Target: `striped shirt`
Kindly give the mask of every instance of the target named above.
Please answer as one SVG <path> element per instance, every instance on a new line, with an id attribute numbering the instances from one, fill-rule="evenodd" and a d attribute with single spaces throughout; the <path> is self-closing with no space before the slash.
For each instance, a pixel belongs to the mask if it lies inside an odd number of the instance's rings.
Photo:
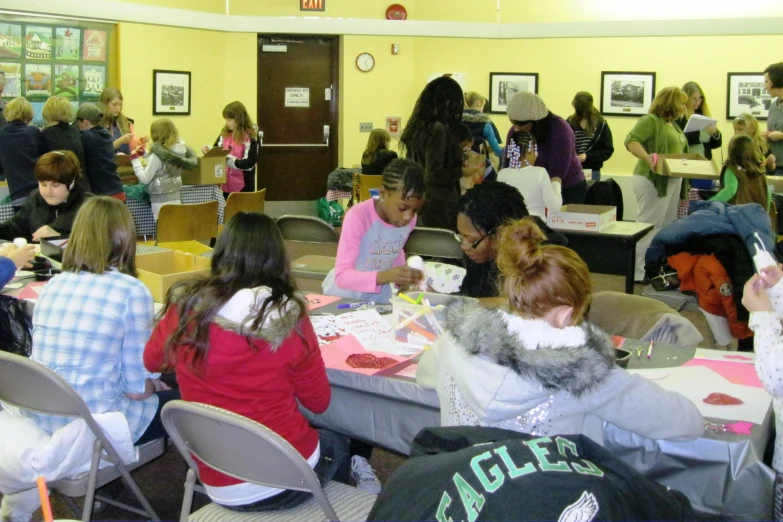
<path id="1" fill-rule="evenodd" d="M 575 129 L 574 129 L 576 153 L 578 155 L 585 153 L 592 138 L 592 136 L 588 136 L 584 129 L 580 127 Z"/>
<path id="2" fill-rule="evenodd" d="M 142 358 L 144 346 L 150 336 L 153 318 L 153 302 L 150 292 L 142 282 L 115 269 L 100 275 L 86 272 L 74 273 L 65 272 L 56 276 L 43 288 L 35 307 L 33 317 L 33 350 L 31 358 L 53 370 L 75 388 L 92 413 L 120 412 L 126 416 L 134 442 L 138 440 L 151 422 L 158 406 L 158 399 L 155 394 L 142 401 L 128 399 L 124 393 L 144 393 L 146 379 L 159 376 L 145 371 Z M 51 433 L 71 422 L 74 418 L 46 415 L 25 411 L 24 415 L 30 418 L 46 432 Z"/>

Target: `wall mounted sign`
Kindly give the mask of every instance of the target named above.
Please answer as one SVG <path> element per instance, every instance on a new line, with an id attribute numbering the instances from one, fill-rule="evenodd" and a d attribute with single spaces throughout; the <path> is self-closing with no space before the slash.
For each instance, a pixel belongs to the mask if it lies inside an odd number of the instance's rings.
<path id="1" fill-rule="evenodd" d="M 285 88 L 285 107 L 293 107 L 306 108 L 310 106 L 310 97 L 309 88 L 293 87 Z"/>
<path id="2" fill-rule="evenodd" d="M 300 6 L 300 11 L 325 11 L 325 4 L 326 0 L 299 0 Z"/>

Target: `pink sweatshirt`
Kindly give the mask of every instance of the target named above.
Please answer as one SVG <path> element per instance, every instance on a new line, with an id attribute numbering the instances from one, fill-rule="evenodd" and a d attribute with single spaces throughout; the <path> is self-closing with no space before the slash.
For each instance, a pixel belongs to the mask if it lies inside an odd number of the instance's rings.
<path id="1" fill-rule="evenodd" d="M 411 231 L 417 225 L 415 217 L 407 227 L 398 228 L 381 220 L 375 209 L 375 199 L 370 199 L 358 204 L 349 210 L 344 219 L 338 247 L 335 269 L 335 283 L 341 289 L 367 293 L 381 293 L 381 286 L 376 284 L 376 273 L 406 263 L 403 247 Z"/>

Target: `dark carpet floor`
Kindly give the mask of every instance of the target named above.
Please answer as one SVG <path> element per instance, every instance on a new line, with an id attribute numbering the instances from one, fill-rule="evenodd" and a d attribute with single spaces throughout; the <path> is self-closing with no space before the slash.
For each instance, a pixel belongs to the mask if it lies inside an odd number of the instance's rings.
<path id="1" fill-rule="evenodd" d="M 170 445 L 161 457 L 134 471 L 132 475 L 162 520 L 167 521 L 179 521 L 187 466 L 174 446 Z M 381 482 L 385 483 L 392 472 L 404 462 L 405 457 L 376 448 L 373 452 L 371 461 Z M 132 494 L 124 485 L 123 480 L 116 480 L 100 490 L 102 494 L 131 505 L 138 505 Z M 141 516 L 109 505 L 105 510 L 93 514 L 93 521 L 146 520 Z M 52 493 L 51 498 L 54 519 L 81 519 L 81 513 L 74 514 L 59 493 Z M 193 512 L 208 503 L 208 498 L 196 492 L 194 496 Z M 44 520 L 40 510 L 32 518 L 36 521 Z M 82 506 L 82 499 L 77 499 L 77 503 Z"/>

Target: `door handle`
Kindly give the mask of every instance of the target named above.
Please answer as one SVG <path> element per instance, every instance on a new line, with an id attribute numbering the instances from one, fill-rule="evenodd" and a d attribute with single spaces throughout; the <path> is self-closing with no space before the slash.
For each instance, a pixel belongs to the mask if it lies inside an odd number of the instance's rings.
<path id="1" fill-rule="evenodd" d="M 324 144 L 329 145 L 330 132 L 330 128 L 328 124 L 323 126 L 324 140 Z"/>
<path id="2" fill-rule="evenodd" d="M 259 146 L 262 145 L 263 145 L 263 140 L 264 132 L 259 130 L 258 133 L 258 138 Z"/>

